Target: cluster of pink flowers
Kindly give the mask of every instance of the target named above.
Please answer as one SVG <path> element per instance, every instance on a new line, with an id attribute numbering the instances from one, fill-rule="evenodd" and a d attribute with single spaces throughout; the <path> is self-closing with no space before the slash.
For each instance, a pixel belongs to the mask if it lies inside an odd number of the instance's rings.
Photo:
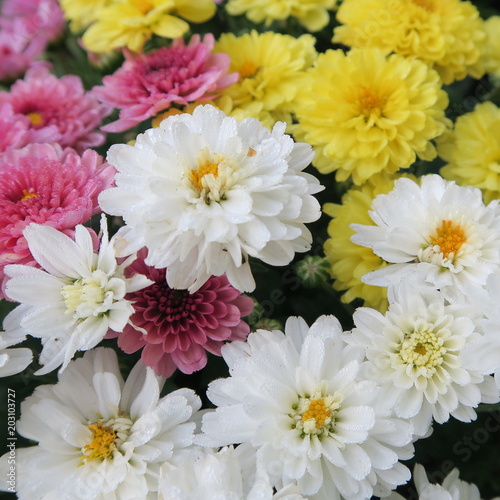
<path id="1" fill-rule="evenodd" d="M 185 45 L 182 39 L 176 39 L 170 47 L 164 47 L 146 54 L 136 54 L 125 50 L 126 61 L 114 74 L 103 78 L 103 86 L 94 87 L 93 94 L 104 103 L 120 110 L 119 119 L 105 126 L 103 130 L 110 132 L 122 132 L 168 109 L 174 105 L 185 106 L 190 103 L 207 101 L 218 96 L 218 91 L 238 81 L 239 73 L 227 74 L 230 63 L 229 55 L 222 53 L 212 54 L 214 43 L 214 36 L 208 33 L 201 41 L 199 35 L 194 35 L 189 44 Z"/>
<path id="2" fill-rule="evenodd" d="M 0 80 L 7 80 L 15 78 L 23 74 L 26 70 L 44 51 L 49 43 L 57 38 L 62 34 L 65 23 L 63 13 L 57 0 L 5 0 L 0 11 Z"/>

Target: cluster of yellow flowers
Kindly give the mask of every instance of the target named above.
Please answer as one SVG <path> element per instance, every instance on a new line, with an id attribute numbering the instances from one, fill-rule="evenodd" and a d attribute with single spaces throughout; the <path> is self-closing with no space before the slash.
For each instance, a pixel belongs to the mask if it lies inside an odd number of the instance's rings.
<path id="1" fill-rule="evenodd" d="M 448 95 L 443 86 L 468 77 L 479 79 L 485 74 L 500 77 L 500 18 L 492 17 L 484 22 L 474 4 L 463 0 L 343 0 L 337 10 L 332 42 L 349 47 L 348 51 L 331 47 L 317 54 L 318 40 L 310 33 L 294 36 L 273 31 L 234 33 L 223 33 L 216 42 L 214 51 L 228 54 L 231 60 L 230 71 L 239 73 L 238 81 L 220 92 L 213 104 L 236 118 L 255 117 L 270 129 L 278 121 L 284 121 L 295 138 L 310 143 L 315 151 L 314 166 L 323 174 L 335 173 L 335 180 L 355 185 L 342 197 L 342 205 L 326 204 L 323 211 L 333 218 L 328 229 L 330 237 L 324 247 L 336 289 L 346 291 L 342 300 L 349 302 L 358 298 L 380 310 L 386 307 L 385 291 L 361 283 L 361 275 L 386 264 L 370 250 L 351 243 L 349 224 L 353 222 L 368 224 L 371 201 L 377 194 L 389 191 L 400 170 L 410 168 L 416 160 L 431 161 L 438 155 L 447 163 L 441 170 L 442 177 L 482 188 L 486 202 L 500 195 L 500 110 L 489 101 L 455 119 L 448 108 Z M 74 32 L 83 32 L 83 42 L 89 50 L 98 53 L 124 47 L 139 52 L 151 37 L 177 38 L 189 32 L 189 24 L 207 21 L 215 15 L 217 5 L 211 0 L 60 0 Z M 245 15 L 250 21 L 283 30 L 288 22 L 314 33 L 326 28 L 337 5 L 337 0 L 229 0 L 219 7 L 231 15 Z M 182 111 L 189 112 L 196 106 L 191 104 Z"/>

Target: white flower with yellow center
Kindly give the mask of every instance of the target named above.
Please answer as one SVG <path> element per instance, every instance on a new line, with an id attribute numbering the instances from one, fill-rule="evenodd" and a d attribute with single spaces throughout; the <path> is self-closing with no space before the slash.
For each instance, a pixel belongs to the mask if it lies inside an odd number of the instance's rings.
<path id="1" fill-rule="evenodd" d="M 117 169 L 116 186 L 102 192 L 99 198 L 100 205 L 105 212 L 123 217 L 127 228 L 119 234 L 137 247 L 148 246 L 147 264 L 159 268 L 166 268 L 169 287 L 197 291 L 210 276 L 225 273 L 232 285 L 242 291 L 252 291 L 255 287 L 248 260 L 250 255 L 272 265 L 286 265 L 293 259 L 295 252 L 305 252 L 310 248 L 312 237 L 305 224 L 320 218 L 320 206 L 312 195 L 322 189 L 317 179 L 301 171 L 311 162 L 314 153 L 308 144 L 294 142 L 290 136 L 284 134 L 285 124 L 279 123 L 270 131 L 251 117 L 240 122 L 210 105 L 196 107 L 192 115 L 187 113 L 168 117 L 158 127 L 138 136 L 134 146 L 122 144 L 111 146 L 107 159 Z"/>
<path id="2" fill-rule="evenodd" d="M 158 479 L 161 465 L 192 444 L 195 423 L 191 419 L 201 406 L 199 398 L 190 389 L 180 389 L 160 398 L 161 386 L 152 369 L 141 363 L 135 366 L 125 382 L 121 376 L 115 352 L 111 349 L 99 348 L 85 353 L 83 357 L 71 362 L 55 385 L 38 386 L 33 394 L 21 404 L 21 417 L 17 424 L 19 434 L 38 443 L 34 446 L 16 449 L 16 491 L 18 500 L 158 500 Z M 0 458 L 0 469 L 8 468 L 8 454 Z"/>
<path id="3" fill-rule="evenodd" d="M 351 224 L 351 228 L 357 232 L 350 239 L 355 243 L 373 249 L 374 253 L 386 261 L 393 264 L 365 275 L 362 280 L 370 285 L 387 286 L 403 278 L 414 279 L 429 284 L 444 291 L 448 294 L 464 293 L 467 286 L 484 286 L 489 275 L 500 270 L 500 210 L 497 199 L 486 206 L 483 202 L 480 189 L 471 187 L 461 187 L 436 175 L 428 175 L 421 178 L 420 186 L 409 178 L 398 179 L 390 193 L 377 196 L 373 201 L 370 216 L 376 225 Z"/>
<path id="4" fill-rule="evenodd" d="M 106 222 L 104 215 L 101 221 L 102 237 L 98 254 L 94 252 L 92 237 L 87 228 L 81 225 L 76 226 L 75 240 L 49 226 L 30 224 L 23 232 L 32 255 L 43 269 L 22 265 L 10 265 L 5 267 L 5 273 L 9 278 L 5 290 L 6 296 L 21 304 L 6 317 L 4 323 L 5 330 L 13 337 L 23 338 L 27 334 L 41 339 L 43 346 L 39 361 L 43 366 L 36 374 L 46 374 L 62 364 L 60 371 L 64 369 L 77 351 L 88 350 L 95 346 L 102 340 L 109 329 L 119 332 L 123 330 L 134 310 L 130 302 L 124 298 L 126 293 L 138 290 L 150 284 L 150 280 L 141 275 L 125 278 L 123 273 L 130 260 L 117 264 L 112 240 L 108 241 Z"/>
<path id="5" fill-rule="evenodd" d="M 242 443 L 250 444 L 256 451 L 257 465 L 267 472 L 274 487 L 278 489 L 296 483 L 304 496 L 311 499 L 342 498 L 349 500 L 369 499 L 374 494 L 382 496 L 409 478 L 409 471 L 397 460 L 411 458 L 413 450 L 411 443 L 413 428 L 407 421 L 394 418 L 392 413 L 379 405 L 379 387 L 375 381 L 360 378 L 364 352 L 362 348 L 346 345 L 340 325 L 334 317 L 322 316 L 309 329 L 301 318 L 290 318 L 284 332 L 259 330 L 250 334 L 246 343 L 234 342 L 223 347 L 222 352 L 231 372 L 230 378 L 215 380 L 209 384 L 208 397 L 218 407 L 203 416 L 202 435 L 195 439 L 204 446 L 219 446 Z"/>
<path id="6" fill-rule="evenodd" d="M 366 349 L 365 375 L 382 385 L 381 400 L 395 411 L 397 416 L 410 419 L 417 435 L 422 436 L 428 431 L 433 419 L 439 423 L 445 422 L 452 416 L 462 421 L 468 422 L 476 418 L 475 408 L 482 402 L 491 403 L 498 402 L 499 396 L 493 379 L 490 360 L 485 360 L 480 354 L 487 344 L 492 352 L 491 356 L 500 357 L 499 342 L 492 337 L 488 339 L 478 331 L 474 322 L 480 318 L 472 308 L 461 302 L 449 304 L 442 293 L 429 287 L 417 288 L 412 284 L 389 289 L 390 306 L 385 316 L 370 308 L 358 308 L 354 314 L 355 327 L 348 342 Z"/>

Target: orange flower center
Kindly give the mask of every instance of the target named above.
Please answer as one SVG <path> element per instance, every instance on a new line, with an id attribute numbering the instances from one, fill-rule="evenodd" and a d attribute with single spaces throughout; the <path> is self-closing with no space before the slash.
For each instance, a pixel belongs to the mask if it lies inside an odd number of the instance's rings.
<path id="1" fill-rule="evenodd" d="M 26 115 L 30 120 L 32 124 L 32 125 L 36 127 L 41 125 L 43 122 L 43 116 L 41 113 L 37 112 L 31 112 Z"/>
<path id="2" fill-rule="evenodd" d="M 436 236 L 430 236 L 431 243 L 440 247 L 440 251 L 446 259 L 451 255 L 456 255 L 461 247 L 466 241 L 465 232 L 459 224 L 455 225 L 449 220 L 442 220 L 441 225 L 436 228 Z"/>
<path id="3" fill-rule="evenodd" d="M 257 73 L 258 69 L 254 62 L 247 60 L 239 67 L 238 71 L 239 73 L 241 78 L 245 78 L 253 76 Z"/>
<path id="4" fill-rule="evenodd" d="M 357 100 L 359 107 L 360 113 L 366 116 L 370 116 L 374 112 L 378 114 L 378 115 L 382 114 L 385 105 L 387 101 L 387 97 L 383 95 L 380 95 L 370 89 L 363 87 L 361 92 Z"/>
<path id="5" fill-rule="evenodd" d="M 205 175 L 212 174 L 216 179 L 218 176 L 218 164 L 211 163 L 201 166 L 196 169 L 191 169 L 189 174 L 189 178 L 198 189 L 199 190 L 203 190 L 202 180 Z"/>
<path id="6" fill-rule="evenodd" d="M 302 421 L 305 422 L 309 420 L 315 420 L 315 426 L 317 429 L 325 425 L 326 420 L 332 416 L 332 413 L 328 410 L 326 405 L 323 399 L 316 399 L 310 401 L 309 408 L 303 413 L 302 417 Z"/>
<path id="7" fill-rule="evenodd" d="M 92 432 L 92 442 L 83 448 L 82 463 L 86 463 L 95 459 L 104 460 L 110 456 L 116 448 L 115 442 L 117 438 L 117 432 L 112 428 L 104 425 L 102 421 L 99 421 L 86 427 Z"/>
<path id="8" fill-rule="evenodd" d="M 25 201 L 32 198 L 37 198 L 38 196 L 37 194 L 31 191 L 31 188 L 29 191 L 25 189 L 23 189 L 22 192 L 23 195 L 20 201 Z"/>

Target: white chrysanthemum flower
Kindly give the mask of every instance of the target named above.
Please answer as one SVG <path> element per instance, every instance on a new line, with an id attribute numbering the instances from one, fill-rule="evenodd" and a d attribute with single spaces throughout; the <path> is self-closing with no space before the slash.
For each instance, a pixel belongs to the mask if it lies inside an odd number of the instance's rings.
<path id="1" fill-rule="evenodd" d="M 230 370 L 231 377 L 210 382 L 207 395 L 218 408 L 204 415 L 202 425 L 203 434 L 195 439 L 204 446 L 219 446 L 247 442 L 256 449 L 257 464 L 264 468 L 276 488 L 297 483 L 304 496 L 314 499 L 334 499 L 362 500 L 375 495 L 386 496 L 390 490 L 408 480 L 410 471 L 397 460 L 411 458 L 413 451 L 411 443 L 414 428 L 406 421 L 396 418 L 378 403 L 378 386 L 374 381 L 358 378 L 364 353 L 359 347 L 346 345 L 340 325 L 334 317 L 322 316 L 308 329 L 302 318 L 290 318 L 286 325 L 285 332 L 260 330 L 250 334 L 246 343 L 234 342 L 223 347 L 222 352 Z"/>
<path id="2" fill-rule="evenodd" d="M 427 477 L 424 467 L 419 464 L 415 464 L 413 478 L 417 491 L 419 495 L 418 500 L 481 500 L 479 490 L 476 485 L 464 481 L 459 479 L 459 473 L 458 469 L 453 469 L 446 477 L 443 481 L 442 486 L 430 483 Z M 387 500 L 405 500 L 404 497 L 397 493 L 392 493 Z"/>
<path id="3" fill-rule="evenodd" d="M 255 451 L 249 446 L 241 445 L 236 448 L 226 446 L 218 451 L 208 448 L 192 447 L 167 462 L 161 467 L 159 485 L 159 500 L 204 500 L 208 499 L 233 500 L 300 500 L 304 499 L 296 485 L 289 485 L 274 493 L 268 478 L 264 471 L 257 470 L 255 460 Z"/>
<path id="4" fill-rule="evenodd" d="M 364 276 L 363 281 L 371 285 L 387 286 L 403 277 L 420 280 L 450 293 L 463 292 L 466 285 L 484 286 L 489 275 L 500 270 L 500 210 L 497 199 L 485 207 L 479 189 L 471 187 L 461 187 L 436 175 L 428 175 L 421 178 L 421 185 L 407 178 L 398 179 L 390 193 L 377 196 L 373 202 L 370 215 L 375 225 L 351 224 L 352 229 L 357 232 L 351 239 L 357 244 L 372 248 L 375 253 L 386 261 L 393 264 Z"/>
<path id="5" fill-rule="evenodd" d="M 313 153 L 309 144 L 294 142 L 290 136 L 284 134 L 285 124 L 280 122 L 270 131 L 252 117 L 239 121 L 210 105 L 196 107 L 192 115 L 187 113 L 168 117 L 158 127 L 138 136 L 134 146 L 122 144 L 111 146 L 107 159 L 118 171 L 115 177 L 116 186 L 102 192 L 99 197 L 100 207 L 109 214 L 123 216 L 127 228 L 126 237 L 138 247 L 145 245 L 148 249 L 147 264 L 159 268 L 167 268 L 167 281 L 170 287 L 194 291 L 200 288 L 210 276 L 226 273 L 230 283 L 241 291 L 252 291 L 255 287 L 248 260 L 249 255 L 272 265 L 287 265 L 293 258 L 295 252 L 305 252 L 310 248 L 312 236 L 304 224 L 320 218 L 320 206 L 312 195 L 323 189 L 316 178 L 301 171 L 312 161 Z"/>
<path id="6" fill-rule="evenodd" d="M 30 349 L 26 348 L 9 348 L 21 342 L 25 339 L 23 338 L 10 338 L 2 332 L 0 332 L 0 377 L 7 377 L 18 373 L 24 370 L 32 361 L 32 353 Z"/>
<path id="7" fill-rule="evenodd" d="M 493 356 L 500 360 L 500 341 L 491 337 L 487 339 L 477 331 L 474 321 L 474 311 L 464 303 L 449 304 L 440 291 L 428 287 L 416 288 L 412 284 L 391 289 L 389 294 L 390 306 L 385 316 L 371 308 L 358 308 L 354 314 L 354 327 L 348 342 L 363 347 L 366 351 L 365 376 L 377 381 L 383 387 L 379 398 L 396 412 L 397 416 L 410 419 L 417 435 L 422 436 L 428 431 L 433 419 L 439 423 L 447 421 L 451 415 L 462 421 L 468 422 L 477 418 L 474 409 L 482 402 L 494 403 L 499 401 L 498 391 L 491 375 L 491 364 L 484 361 L 475 348 L 479 346 L 482 352 L 487 344 Z"/>
<path id="8" fill-rule="evenodd" d="M 20 500 L 156 500 L 160 466 L 181 450 L 191 445 L 195 428 L 192 418 L 201 406 L 199 398 L 190 389 L 180 389 L 161 398 L 159 381 L 152 369 L 140 363 L 135 366 L 124 384 L 115 353 L 112 349 L 100 348 L 85 353 L 83 357 L 72 362 L 60 376 L 57 384 L 38 386 L 33 394 L 21 404 L 21 417 L 17 424 L 17 430 L 21 435 L 39 443 L 35 446 L 16 449 L 16 492 Z M 3 470 L 7 466 L 7 454 L 1 458 Z M 8 475 L 2 474 L 2 483 Z"/>
<path id="9" fill-rule="evenodd" d="M 23 337 L 27 334 L 41 339 L 43 346 L 39 361 L 44 366 L 35 374 L 46 374 L 62 364 L 61 371 L 65 368 L 76 352 L 93 348 L 103 339 L 108 330 L 122 331 L 134 309 L 125 297 L 126 293 L 138 290 L 150 284 L 150 280 L 141 275 L 125 278 L 123 272 L 130 262 L 117 263 L 112 241 L 108 241 L 106 222 L 104 215 L 101 221 L 102 237 L 98 254 L 94 253 L 92 238 L 87 228 L 77 224 L 74 240 L 50 226 L 30 224 L 23 232 L 33 257 L 43 269 L 22 265 L 7 265 L 4 273 L 11 278 L 6 283 L 5 293 L 8 298 L 22 303 L 5 318 L 4 329 L 13 336 Z"/>

